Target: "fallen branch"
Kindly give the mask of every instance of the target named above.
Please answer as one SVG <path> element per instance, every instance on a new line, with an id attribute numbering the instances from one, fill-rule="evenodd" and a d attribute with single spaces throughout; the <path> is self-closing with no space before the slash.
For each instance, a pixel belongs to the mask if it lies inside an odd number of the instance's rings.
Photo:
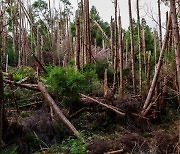
<path id="1" fill-rule="evenodd" d="M 120 150 L 109 152 L 103 153 L 106 154 L 118 154 L 124 152 L 124 150 L 122 149 Z"/>
<path id="2" fill-rule="evenodd" d="M 86 108 L 84 107 L 82 108 L 70 116 L 70 119 L 74 118 L 76 116 L 82 112 L 86 110 Z"/>
<path id="3" fill-rule="evenodd" d="M 34 103 L 33 103 L 21 106 L 18 107 L 21 109 L 28 108 L 32 106 L 35 106 L 40 105 L 44 102 L 42 101 Z"/>
<path id="4" fill-rule="evenodd" d="M 126 114 L 120 111 L 115 107 L 110 105 L 105 104 L 95 99 L 90 97 L 83 94 L 80 94 L 81 96 L 93 101 L 94 102 L 98 103 L 98 104 L 111 110 L 122 116 L 126 116 L 124 115 Z"/>
<path id="5" fill-rule="evenodd" d="M 65 125 L 70 129 L 72 133 L 78 137 L 79 137 L 79 133 L 76 129 L 64 115 L 57 105 L 51 97 L 49 93 L 47 91 L 44 85 L 42 84 L 44 83 L 39 82 L 38 85 L 39 90 L 40 90 L 44 97 L 47 101 L 49 106 L 51 106 L 54 112 Z"/>
<path id="6" fill-rule="evenodd" d="M 23 79 L 17 82 L 17 83 L 21 84 L 27 81 L 28 79 L 29 81 L 29 77 L 27 77 Z"/>
<path id="7" fill-rule="evenodd" d="M 18 87 L 27 89 L 35 91 L 39 91 L 39 88 L 38 90 L 37 85 L 33 84 L 21 84 L 13 81 L 7 80 L 4 79 L 4 83 L 9 84 L 13 84 L 14 86 L 18 86 Z"/>
<path id="8" fill-rule="evenodd" d="M 98 27 L 108 42 L 110 46 L 111 45 L 111 41 L 106 34 L 98 22 L 94 20 L 94 22 Z"/>
<path id="9" fill-rule="evenodd" d="M 156 104 L 159 99 L 160 95 L 161 97 L 161 92 L 157 97 L 153 103 L 150 103 L 150 104 L 147 108 L 142 114 L 143 116 L 147 116 L 146 115 L 154 104 Z"/>

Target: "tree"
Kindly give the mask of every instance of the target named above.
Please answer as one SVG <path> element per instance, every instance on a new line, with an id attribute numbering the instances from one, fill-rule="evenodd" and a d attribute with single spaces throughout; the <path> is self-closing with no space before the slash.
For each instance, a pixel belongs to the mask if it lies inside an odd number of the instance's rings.
<path id="1" fill-rule="evenodd" d="M 131 58 L 132 72 L 132 76 L 133 86 L 134 94 L 136 94 L 136 80 L 135 65 L 135 60 L 134 45 L 133 30 L 132 14 L 131 7 L 131 0 L 128 0 L 129 11 L 129 15 L 130 29 L 130 33 L 131 47 Z"/>
<path id="2" fill-rule="evenodd" d="M 170 0 L 171 15 L 172 21 L 173 30 L 174 42 L 175 56 L 176 54 L 175 58 L 176 62 L 177 74 L 177 79 L 179 88 L 178 89 L 180 93 L 180 42 L 179 29 L 177 17 L 176 13 L 176 9 L 175 0 Z"/>
<path id="3" fill-rule="evenodd" d="M 76 39 L 75 54 L 75 66 L 76 70 L 79 70 L 80 68 L 80 24 L 79 17 L 76 17 Z"/>
<path id="4" fill-rule="evenodd" d="M 142 51 L 141 46 L 141 27 L 140 22 L 139 7 L 139 0 L 136 1 L 137 9 L 137 17 L 138 31 L 138 42 L 139 56 L 139 83 L 140 93 L 142 93 L 142 66 L 141 53 L 141 49 Z"/>

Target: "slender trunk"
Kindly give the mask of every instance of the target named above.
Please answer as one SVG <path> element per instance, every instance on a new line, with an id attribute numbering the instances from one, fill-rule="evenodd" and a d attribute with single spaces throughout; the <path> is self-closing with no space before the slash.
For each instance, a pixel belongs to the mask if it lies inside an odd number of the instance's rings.
<path id="1" fill-rule="evenodd" d="M 115 10 L 115 15 L 114 28 L 115 42 L 115 47 L 114 62 L 114 72 L 113 87 L 113 93 L 115 94 L 117 82 L 117 58 L 118 54 L 117 56 L 118 48 L 118 37 L 117 22 L 117 0 L 115 0 L 114 4 Z"/>
<path id="2" fill-rule="evenodd" d="M 84 50 L 85 56 L 85 64 L 90 63 L 91 61 L 91 55 L 92 57 L 91 48 L 91 39 L 90 26 L 89 11 L 89 0 L 84 0 L 84 43 L 85 49 L 84 47 L 85 52 Z"/>
<path id="3" fill-rule="evenodd" d="M 148 54 L 148 58 L 147 71 L 147 88 L 149 91 L 150 87 L 150 77 L 151 63 L 151 52 L 150 50 Z"/>
<path id="4" fill-rule="evenodd" d="M 170 2 L 171 12 L 172 23 L 173 29 L 174 42 L 175 56 L 176 64 L 177 72 L 177 76 L 178 86 L 179 90 L 178 90 L 180 93 L 180 41 L 179 30 L 177 17 L 176 13 L 176 9 L 175 0 L 171 0 Z"/>
<path id="5" fill-rule="evenodd" d="M 114 36 L 114 25 L 112 17 L 111 18 L 111 42 L 110 40 L 111 46 L 111 53 L 112 63 L 112 67 L 114 67 L 114 39 L 115 41 Z"/>
<path id="6" fill-rule="evenodd" d="M 79 70 L 80 68 L 80 24 L 79 17 L 77 17 L 76 22 L 76 41 L 75 56 L 75 66 L 76 70 Z"/>
<path id="7" fill-rule="evenodd" d="M 167 42 L 168 44 L 169 29 L 171 25 L 170 18 L 170 16 L 168 22 L 168 27 L 166 31 L 165 37 L 162 48 L 160 52 L 159 60 L 157 66 L 156 70 L 155 71 L 154 77 L 152 83 L 147 97 L 144 105 L 143 108 L 142 115 L 143 113 L 147 108 L 149 105 L 151 101 L 152 97 L 153 96 L 156 85 L 160 71 L 161 67 L 163 63 L 163 56 L 165 49 Z"/>
<path id="8" fill-rule="evenodd" d="M 159 40 L 160 50 L 162 47 L 162 30 L 161 17 L 161 4 L 160 0 L 158 0 L 158 11 L 159 25 Z"/>
<path id="9" fill-rule="evenodd" d="M 121 16 L 119 16 L 119 62 L 120 74 L 120 78 L 119 83 L 120 81 L 119 90 L 119 94 L 121 98 L 123 95 L 123 50 L 124 52 L 123 48 L 122 31 Z"/>
<path id="10" fill-rule="evenodd" d="M 145 35 L 145 29 L 143 29 L 142 32 L 142 48 L 144 56 L 144 71 L 145 77 L 146 79 L 147 71 L 147 64 L 146 51 L 146 43 L 145 38 L 146 40 Z"/>
<path id="11" fill-rule="evenodd" d="M 131 56 L 132 70 L 132 74 L 133 88 L 134 94 L 136 94 L 136 81 L 135 66 L 135 60 L 134 45 L 133 30 L 132 16 L 131 5 L 131 0 L 128 0 L 129 11 L 129 15 L 130 27 L 130 32 L 131 46 Z"/>
<path id="12" fill-rule="evenodd" d="M 140 22 L 139 7 L 139 0 L 135 1 L 137 2 L 137 17 L 138 31 L 138 42 L 139 56 L 139 83 L 140 95 L 142 92 L 142 67 L 141 52 L 141 27 Z"/>
<path id="13" fill-rule="evenodd" d="M 128 55 L 129 47 L 128 38 L 126 41 L 126 60 L 125 63 L 127 69 L 128 66 Z"/>

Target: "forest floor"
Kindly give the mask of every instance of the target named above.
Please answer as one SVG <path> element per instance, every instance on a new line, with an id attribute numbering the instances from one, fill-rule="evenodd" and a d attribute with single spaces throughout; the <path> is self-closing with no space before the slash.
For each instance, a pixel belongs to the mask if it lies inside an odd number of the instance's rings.
<path id="1" fill-rule="evenodd" d="M 86 153 L 90 154 L 117 153 L 163 153 L 177 153 L 178 143 L 179 138 L 178 125 L 180 123 L 179 114 L 176 108 L 172 105 L 167 108 L 166 115 L 159 119 L 153 119 L 152 117 L 146 118 L 139 117 L 131 114 L 132 113 L 139 113 L 139 107 L 144 100 L 140 97 L 135 98 L 130 96 L 119 100 L 109 100 L 102 98 L 95 98 L 107 104 L 112 105 L 125 111 L 126 115 L 125 118 L 119 115 L 98 105 L 91 101 L 84 99 L 82 101 L 81 107 L 78 108 L 79 112 L 69 113 L 66 109 L 62 109 L 64 113 L 81 134 L 80 140 L 72 136 L 66 127 L 65 128 L 61 122 L 56 122 L 56 115 L 52 121 L 48 107 L 44 102 L 37 106 L 37 105 L 24 108 L 19 117 L 15 111 L 9 112 L 9 121 L 11 121 L 11 125 L 8 130 L 5 136 L 5 144 L 1 153 L 44 153 L 67 153 L 81 154 Z"/>

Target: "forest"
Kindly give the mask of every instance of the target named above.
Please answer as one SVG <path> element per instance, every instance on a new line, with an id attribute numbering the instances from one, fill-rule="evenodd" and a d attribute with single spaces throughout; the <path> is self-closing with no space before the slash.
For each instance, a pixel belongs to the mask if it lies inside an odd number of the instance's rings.
<path id="1" fill-rule="evenodd" d="M 157 6 L 157 19 L 152 17 L 153 22 L 158 26 L 154 27 L 150 26 L 141 12 L 140 0 L 134 0 L 136 6 L 132 5 L 132 0 L 127 0 L 128 12 L 129 27 L 123 28 L 122 23 L 124 19 L 121 14 L 122 2 L 117 0 L 111 0 L 113 7 L 113 16 L 109 15 L 110 22 L 104 20 L 95 6 L 90 4 L 90 0 L 77 0 L 77 10 L 73 10 L 73 6 L 69 0 L 0 0 L 0 154 L 125 154 L 180 154 L 180 148 L 180 30 L 180 0 L 156 0 Z M 165 17 L 166 21 L 164 25 L 162 21 L 162 6 L 166 6 L 168 10 Z M 136 9 L 136 14 L 131 10 Z"/>

